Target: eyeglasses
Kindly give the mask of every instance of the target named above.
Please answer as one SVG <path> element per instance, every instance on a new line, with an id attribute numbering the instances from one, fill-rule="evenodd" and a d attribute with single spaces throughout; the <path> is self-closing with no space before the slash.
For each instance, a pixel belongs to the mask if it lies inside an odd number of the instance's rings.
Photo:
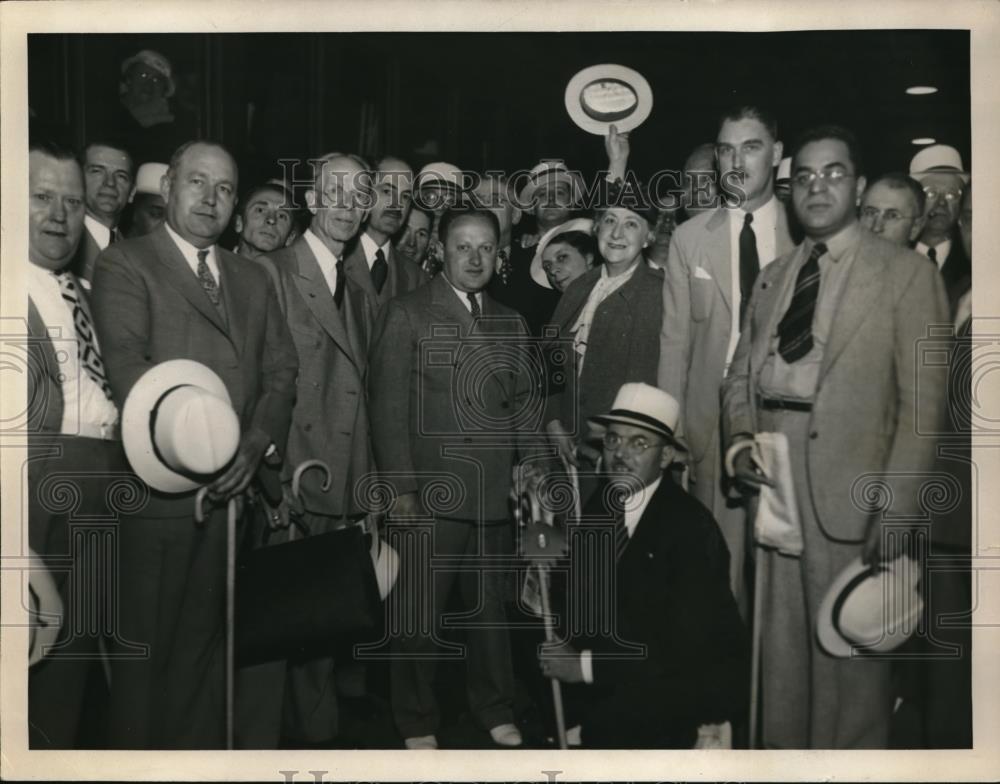
<path id="1" fill-rule="evenodd" d="M 836 185 L 849 178 L 856 176 L 840 168 L 817 171 L 800 171 L 795 173 L 791 178 L 792 183 L 796 186 L 802 188 L 810 187 L 814 181 L 819 180 L 823 181 L 831 186 Z"/>
<path id="2" fill-rule="evenodd" d="M 869 221 L 874 224 L 881 217 L 884 223 L 893 223 L 908 219 L 914 218 L 916 216 L 906 215 L 895 209 L 880 210 L 872 206 L 866 206 L 861 209 L 860 214 L 862 218 Z"/>
<path id="3" fill-rule="evenodd" d="M 617 433 L 610 432 L 605 434 L 603 441 L 605 449 L 612 451 L 616 451 L 621 447 L 627 456 L 632 457 L 638 456 L 656 444 L 643 436 L 634 436 L 628 439 L 624 439 Z"/>
<path id="4" fill-rule="evenodd" d="M 954 190 L 940 191 L 931 187 L 923 189 L 927 199 L 932 200 L 939 198 L 943 198 L 947 201 L 951 202 L 956 201 L 961 198 L 963 192 Z"/>

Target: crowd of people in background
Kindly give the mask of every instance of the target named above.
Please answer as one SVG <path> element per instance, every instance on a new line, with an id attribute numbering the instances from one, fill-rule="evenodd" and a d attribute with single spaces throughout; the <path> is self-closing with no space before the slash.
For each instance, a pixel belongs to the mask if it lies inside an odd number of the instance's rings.
<path id="1" fill-rule="evenodd" d="M 361 525 L 371 534 L 430 520 L 429 537 L 397 536 L 400 574 L 386 605 L 426 622 L 391 630 L 388 704 L 401 748 L 438 749 L 442 719 L 437 671 L 443 620 L 462 617 L 468 714 L 495 748 L 545 745 L 525 736 L 518 687 L 540 675 L 563 682 L 570 744 L 596 748 L 692 748 L 711 735 L 726 747 L 785 749 L 971 746 L 970 634 L 939 619 L 970 611 L 969 570 L 925 570 L 923 620 L 902 656 L 830 653 L 816 633 L 830 588 L 848 566 L 968 557 L 972 533 L 966 404 L 959 368 L 922 363 L 919 346 L 944 325 L 949 356 L 961 358 L 971 323 L 971 177 L 954 147 L 936 144 L 919 150 L 907 172 L 884 172 L 847 128 L 818 125 L 787 146 L 765 106 L 735 106 L 685 161 L 678 201 L 664 208 L 629 172 L 630 139 L 612 126 L 604 140 L 609 166 L 588 181 L 564 161 L 542 160 L 520 179 L 481 173 L 472 185 L 458 165 L 438 161 L 416 171 L 394 154 L 370 161 L 350 152 L 318 151 L 307 183 L 281 178 L 244 184 L 237 161 L 221 142 L 193 139 L 136 168 L 128 137 L 92 139 L 78 152 L 38 138 L 29 153 L 29 323 L 40 371 L 29 379 L 29 398 L 38 401 L 30 467 L 30 546 L 50 566 L 66 608 L 96 567 L 97 553 L 71 547 L 72 515 L 44 502 L 45 477 L 87 471 L 80 502 L 84 514 L 108 514 L 110 478 L 132 472 L 119 441 L 127 399 L 143 373 L 166 361 L 192 359 L 219 374 L 241 427 L 234 459 L 201 482 L 219 505 L 203 527 L 191 523 L 194 490 L 170 494 L 146 486 L 143 505 L 118 512 L 115 623 L 98 634 L 63 625 L 56 647 L 29 670 L 31 747 L 77 748 L 95 671 L 110 693 L 103 742 L 110 748 L 221 748 L 225 742 L 225 504 L 274 473 L 282 488 L 275 498 L 259 491 L 242 507 L 241 540 L 251 550 Z M 335 748 L 345 705 L 367 697 L 372 665 L 340 642 L 321 650 L 239 668 L 235 680 L 235 745 L 239 748 Z M 523 668 L 512 651 L 510 617 L 524 586 L 524 569 L 516 569 L 518 489 L 526 482 L 541 499 L 556 477 L 568 477 L 580 509 L 558 512 L 555 526 L 567 534 L 566 579 L 553 585 L 560 637 Z M 796 552 L 759 538 L 763 494 L 783 483 L 799 538 Z M 781 434 L 789 473 L 779 478 L 760 459 L 761 434 Z M 926 510 L 925 482 L 947 476 L 961 498 L 946 509 Z M 567 535 L 594 520 L 608 521 L 609 548 L 603 561 L 586 537 Z M 527 345 L 540 346 L 545 370 L 533 374 L 504 358 Z M 606 617 L 583 629 L 572 610 L 589 590 Z M 149 52 L 128 65 L 169 86 L 170 70 Z M 885 503 L 858 491 L 858 483 L 873 476 L 891 489 Z M 392 491 L 374 507 L 359 488 L 374 476 Z M 292 492 L 295 467 L 318 458 L 331 472 L 305 474 Z M 151 122 L 149 104 L 135 89 L 135 122 Z M 892 527 L 896 519 L 926 521 L 920 553 L 916 527 Z M 624 497 L 608 490 L 616 477 L 632 483 Z M 443 480 L 454 484 L 448 500 L 434 489 Z M 544 688 L 531 697 L 552 711 Z"/>

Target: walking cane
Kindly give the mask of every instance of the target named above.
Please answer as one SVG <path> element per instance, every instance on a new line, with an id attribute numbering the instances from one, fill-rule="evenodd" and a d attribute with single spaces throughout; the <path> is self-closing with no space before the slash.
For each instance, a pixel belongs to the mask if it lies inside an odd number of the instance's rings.
<path id="1" fill-rule="evenodd" d="M 332 478 L 332 473 L 328 464 L 320 459 L 308 459 L 299 464 L 294 471 L 291 486 L 291 494 L 298 503 L 304 505 L 301 494 L 301 476 L 311 468 L 320 468 L 324 474 L 324 478 L 321 488 L 325 493 L 330 489 Z M 299 528 L 305 536 L 310 536 L 311 532 L 308 525 L 303 520 L 299 519 L 294 515 L 290 515 L 292 526 L 290 526 L 288 540 L 292 541 L 296 538 L 295 527 Z"/>
<path id="2" fill-rule="evenodd" d="M 763 586 L 763 559 L 755 558 L 755 569 L 752 625 L 751 630 L 752 638 L 751 683 L 748 748 L 752 750 L 757 748 L 758 714 L 758 708 L 760 684 L 760 668 L 761 622 Z"/>
<path id="3" fill-rule="evenodd" d="M 225 665 L 226 731 L 226 748 L 231 751 L 234 747 L 234 700 L 235 634 L 235 573 L 236 547 L 237 497 L 231 497 L 227 505 L 226 610 Z M 197 493 L 195 501 L 195 520 L 200 525 L 204 524 L 204 502 L 208 491 L 208 487 L 202 487 Z"/>
<path id="4" fill-rule="evenodd" d="M 537 567 L 538 568 L 545 628 L 546 641 L 552 643 L 555 638 L 551 611 L 548 578 L 548 566 L 540 562 Z M 556 720 L 559 748 L 563 750 L 568 749 L 563 705 L 560 681 L 554 677 L 550 677 L 551 683 Z M 546 545 L 544 534 L 538 534 L 540 549 L 544 549 Z"/>

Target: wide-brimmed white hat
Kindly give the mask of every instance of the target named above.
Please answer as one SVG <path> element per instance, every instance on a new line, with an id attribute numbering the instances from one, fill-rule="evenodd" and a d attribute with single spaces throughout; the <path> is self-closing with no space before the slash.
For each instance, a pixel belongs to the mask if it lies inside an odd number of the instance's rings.
<path id="1" fill-rule="evenodd" d="M 539 285 L 551 289 L 553 288 L 549 282 L 542 265 L 542 254 L 552 239 L 562 234 L 573 231 L 577 231 L 591 234 L 593 226 L 593 220 L 589 218 L 577 218 L 563 223 L 550 229 L 542 236 L 537 245 L 530 267 L 530 274 L 533 280 Z"/>
<path id="2" fill-rule="evenodd" d="M 948 145 L 936 144 L 925 147 L 915 154 L 910 163 L 910 175 L 921 183 L 926 175 L 938 173 L 948 173 L 957 174 L 966 184 L 969 180 L 969 173 L 965 171 L 960 154 L 955 148 Z"/>
<path id="3" fill-rule="evenodd" d="M 211 369 L 195 361 L 179 359 L 160 363 L 143 374 L 130 391 L 122 412 L 122 439 L 127 458 L 134 472 L 152 488 L 167 493 L 187 492 L 205 484 L 234 457 L 239 443 L 240 425 L 224 383 Z"/>
<path id="4" fill-rule="evenodd" d="M 121 65 L 121 72 L 123 76 L 131 65 L 140 62 L 161 74 L 167 82 L 166 98 L 174 94 L 176 86 L 172 76 L 172 68 L 169 60 L 163 55 L 153 50 L 142 50 L 123 61 Z"/>
<path id="5" fill-rule="evenodd" d="M 615 398 L 611 411 L 603 415 L 591 417 L 590 423 L 601 426 L 617 423 L 643 428 L 662 436 L 678 449 L 688 451 L 674 436 L 679 416 L 680 408 L 678 401 L 671 395 L 658 387 L 638 382 L 631 382 L 622 385 Z"/>
<path id="6" fill-rule="evenodd" d="M 570 171 L 562 160 L 544 160 L 531 169 L 528 175 L 528 181 L 518 194 L 517 201 L 517 207 L 525 211 L 529 211 L 534 207 L 532 203 L 537 190 L 541 187 L 552 183 L 565 182 L 570 188 L 574 205 L 580 201 L 584 188 L 581 176 L 576 171 Z"/>
<path id="7" fill-rule="evenodd" d="M 903 643 L 915 631 L 923 609 L 923 600 L 917 588 L 920 577 L 920 564 L 904 555 L 894 560 L 874 567 L 865 566 L 859 557 L 850 563 L 833 582 L 820 605 L 817 617 L 817 637 L 822 647 L 833 656 L 850 657 L 853 651 L 879 653 L 891 651 Z"/>
<path id="8" fill-rule="evenodd" d="M 564 97 L 566 109 L 574 123 L 587 132 L 602 136 L 607 135 L 610 125 L 616 125 L 618 132 L 626 132 L 638 126 L 648 118 L 653 104 L 653 95 L 648 81 L 636 71 L 625 66 L 614 64 L 599 64 L 583 69 L 573 76 L 566 88 Z"/>
<path id="9" fill-rule="evenodd" d="M 134 191 L 130 197 L 129 202 L 133 201 L 136 194 L 142 194 L 161 195 L 160 184 L 162 178 L 166 173 L 168 169 L 167 164 L 154 162 L 148 162 L 142 164 L 139 168 L 136 175 Z"/>

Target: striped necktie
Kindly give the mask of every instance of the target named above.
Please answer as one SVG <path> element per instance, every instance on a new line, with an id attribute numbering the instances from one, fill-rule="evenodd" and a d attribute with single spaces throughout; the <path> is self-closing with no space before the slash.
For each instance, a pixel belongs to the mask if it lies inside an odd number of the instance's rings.
<path id="1" fill-rule="evenodd" d="M 91 380 L 100 387 L 109 400 L 112 396 L 91 320 L 72 274 L 68 272 L 63 272 L 56 275 L 63 298 L 71 310 L 76 334 L 78 351 L 78 361 Z"/>
<path id="2" fill-rule="evenodd" d="M 625 523 L 624 504 L 627 493 L 624 487 L 613 487 L 609 496 L 609 509 L 613 516 L 614 526 L 613 530 L 616 562 L 620 560 L 629 542 L 628 530 Z"/>
<path id="3" fill-rule="evenodd" d="M 790 305 L 778 325 L 779 343 L 778 352 L 787 363 L 794 363 L 809 353 L 813 346 L 812 324 L 820 285 L 820 273 L 818 259 L 827 252 L 826 244 L 816 243 L 806 262 L 799 271 Z"/>
<path id="4" fill-rule="evenodd" d="M 474 319 L 481 317 L 481 309 L 475 292 L 467 292 L 466 295 L 470 304 L 470 311 Z"/>

